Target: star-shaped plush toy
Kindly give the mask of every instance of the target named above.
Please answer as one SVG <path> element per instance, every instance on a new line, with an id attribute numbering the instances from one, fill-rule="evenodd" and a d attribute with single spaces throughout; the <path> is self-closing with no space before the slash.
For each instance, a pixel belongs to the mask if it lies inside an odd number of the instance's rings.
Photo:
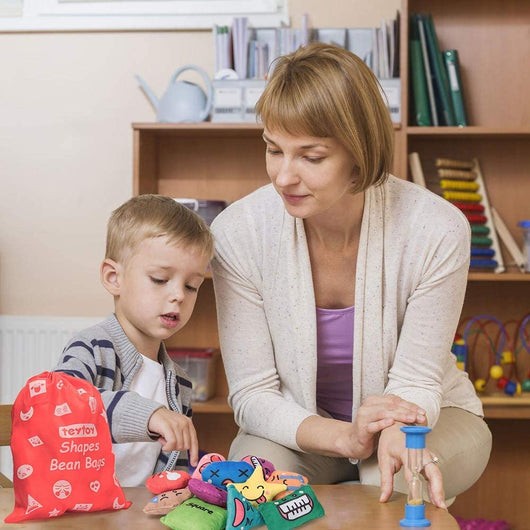
<path id="1" fill-rule="evenodd" d="M 240 483 L 235 483 L 234 486 L 239 492 L 255 506 L 268 502 L 274 498 L 279 493 L 286 490 L 287 486 L 284 484 L 278 484 L 265 481 L 262 465 L 258 465 L 246 482 Z"/>

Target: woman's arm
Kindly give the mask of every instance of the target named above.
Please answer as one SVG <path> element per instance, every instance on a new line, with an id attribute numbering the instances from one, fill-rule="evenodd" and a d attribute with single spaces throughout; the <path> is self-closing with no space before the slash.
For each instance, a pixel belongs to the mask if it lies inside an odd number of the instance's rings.
<path id="1" fill-rule="evenodd" d="M 317 416 L 310 416 L 301 423 L 297 433 L 297 442 L 301 449 L 307 452 L 319 454 L 357 459 L 366 459 L 373 453 L 378 433 L 398 422 L 402 424 L 425 423 L 425 412 L 419 407 L 390 394 L 389 396 L 369 396 L 361 406 L 353 423 Z"/>
<path id="2" fill-rule="evenodd" d="M 429 425 L 434 425 L 438 419 L 443 392 L 442 385 L 445 375 L 454 363 L 451 347 L 460 316 L 466 288 L 469 268 L 469 227 L 462 225 L 456 229 L 439 240 L 435 248 L 431 248 L 431 260 L 424 265 L 420 281 L 408 299 L 393 363 L 389 371 L 385 394 L 394 394 L 406 400 L 417 404 L 426 410 Z"/>

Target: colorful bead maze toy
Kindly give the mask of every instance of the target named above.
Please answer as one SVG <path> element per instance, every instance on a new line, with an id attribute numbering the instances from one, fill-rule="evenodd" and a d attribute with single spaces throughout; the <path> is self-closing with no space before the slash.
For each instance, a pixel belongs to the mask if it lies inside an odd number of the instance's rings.
<path id="1" fill-rule="evenodd" d="M 487 270 L 499 273 L 506 271 L 504 265 L 485 185 L 477 159 L 469 160 L 457 160 L 449 158 L 436 158 L 426 182 L 418 153 L 410 153 L 409 160 L 413 181 L 440 195 L 462 211 L 470 223 L 471 229 L 471 249 L 470 270 Z"/>
<path id="2" fill-rule="evenodd" d="M 520 395 L 522 391 L 530 393 L 530 356 L 519 354 L 524 351 L 530 354 L 530 330 L 526 330 L 530 321 L 530 313 L 518 321 L 512 320 L 502 323 L 494 317 L 489 315 L 480 315 L 462 320 L 459 326 L 459 331 L 464 328 L 463 332 L 457 333 L 452 348 L 458 367 L 467 371 L 478 393 L 496 392 L 501 391 L 510 396 Z M 525 374 L 522 378 L 520 374 Z"/>

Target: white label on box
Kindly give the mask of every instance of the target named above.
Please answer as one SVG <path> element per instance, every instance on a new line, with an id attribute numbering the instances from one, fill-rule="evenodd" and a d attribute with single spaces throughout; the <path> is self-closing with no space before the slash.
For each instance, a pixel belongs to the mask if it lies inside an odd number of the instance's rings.
<path id="1" fill-rule="evenodd" d="M 258 87 L 252 88 L 250 87 L 245 89 L 245 107 L 254 107 L 259 99 L 262 93 L 263 93 L 264 87 Z"/>
<path id="2" fill-rule="evenodd" d="M 215 93 L 214 97 L 215 103 L 215 107 L 241 107 L 242 97 L 242 89 L 235 87 L 220 87 L 215 89 Z"/>

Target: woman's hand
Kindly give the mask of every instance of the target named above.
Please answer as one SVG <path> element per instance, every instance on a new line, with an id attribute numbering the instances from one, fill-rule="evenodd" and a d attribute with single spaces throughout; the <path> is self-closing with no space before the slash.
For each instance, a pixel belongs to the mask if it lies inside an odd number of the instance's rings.
<path id="1" fill-rule="evenodd" d="M 380 436 L 378 448 L 378 463 L 381 476 L 381 489 L 380 502 L 386 502 L 392 494 L 393 490 L 393 480 L 394 474 L 400 470 L 402 466 L 405 466 L 405 477 L 408 483 L 411 477 L 410 471 L 407 467 L 407 450 L 405 446 L 405 434 L 400 431 L 401 424 L 396 423 L 382 432 Z M 435 455 L 425 448 L 422 473 L 426 480 L 429 496 L 434 505 L 441 508 L 446 508 L 442 475 L 440 470 L 436 464 L 431 461 Z"/>
<path id="2" fill-rule="evenodd" d="M 368 458 L 374 451 L 378 434 L 395 423 L 408 424 L 425 422 L 425 412 L 418 406 L 393 395 L 386 396 L 369 396 L 363 403 L 358 411 L 355 422 L 351 423 L 317 416 L 310 416 L 303 421 L 297 431 L 297 443 L 302 450 L 323 455 L 362 459 Z"/>
<path id="3" fill-rule="evenodd" d="M 373 395 L 367 398 L 363 403 L 359 409 L 353 427 L 353 431 L 351 443 L 358 444 L 359 448 L 359 456 L 355 457 L 361 459 L 368 458 L 373 452 L 375 445 L 377 434 L 391 426 L 397 422 L 404 424 L 421 423 L 426 422 L 425 411 L 416 405 L 400 398 L 394 395 L 380 396 Z"/>

